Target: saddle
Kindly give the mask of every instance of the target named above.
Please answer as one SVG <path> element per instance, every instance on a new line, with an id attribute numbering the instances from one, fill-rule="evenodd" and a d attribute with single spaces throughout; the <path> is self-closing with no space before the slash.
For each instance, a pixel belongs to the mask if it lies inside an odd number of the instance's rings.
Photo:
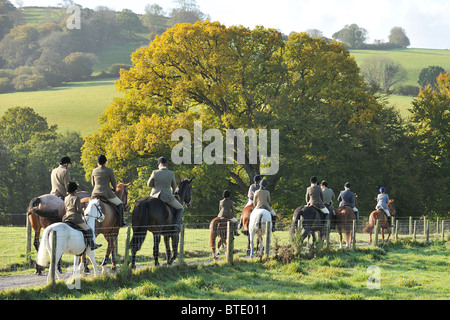
<path id="1" fill-rule="evenodd" d="M 89 244 L 88 241 L 89 236 L 88 232 L 91 232 L 89 231 L 90 230 L 86 231 L 81 228 L 76 224 L 71 221 L 66 221 L 62 223 L 64 223 L 66 224 L 70 227 L 77 231 L 81 231 L 83 235 L 84 241 L 86 246 L 83 252 L 76 256 L 82 256 L 86 251 Z"/>
<path id="2" fill-rule="evenodd" d="M 92 196 L 92 198 L 95 198 L 100 200 L 101 202 L 102 211 L 105 212 L 105 209 L 103 204 L 109 204 L 114 210 L 114 211 L 118 217 L 119 216 L 119 212 L 118 207 L 109 201 L 103 196 L 99 195 L 94 195 L 96 196 Z"/>

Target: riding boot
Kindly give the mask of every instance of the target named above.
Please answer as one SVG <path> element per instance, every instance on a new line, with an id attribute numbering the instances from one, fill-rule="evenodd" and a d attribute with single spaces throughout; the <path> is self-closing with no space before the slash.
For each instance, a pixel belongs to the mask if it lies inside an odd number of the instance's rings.
<path id="1" fill-rule="evenodd" d="M 239 236 L 240 234 L 238 232 L 238 223 L 234 223 L 234 234 L 235 236 Z"/>
<path id="2" fill-rule="evenodd" d="M 392 227 L 392 217 L 391 216 L 387 216 L 388 224 L 389 227 Z"/>
<path id="3" fill-rule="evenodd" d="M 117 206 L 117 207 L 119 214 L 119 219 L 120 227 L 123 227 L 127 225 L 125 221 L 124 220 L 123 207 L 124 209 L 123 203 L 122 203 Z"/>
<path id="4" fill-rule="evenodd" d="M 179 209 L 175 214 L 174 221 L 174 225 L 175 231 L 180 232 L 181 230 L 182 220 L 182 216 L 184 209 Z"/>
<path id="5" fill-rule="evenodd" d="M 276 228 L 276 226 L 275 228 L 276 224 L 277 216 L 272 216 L 272 233 L 275 232 Z"/>
<path id="6" fill-rule="evenodd" d="M 94 250 L 102 246 L 103 245 L 99 244 L 97 245 L 94 240 L 95 234 L 94 236 L 94 231 L 91 229 L 84 231 L 85 240 L 86 242 L 86 246 L 89 246 L 91 250 Z"/>

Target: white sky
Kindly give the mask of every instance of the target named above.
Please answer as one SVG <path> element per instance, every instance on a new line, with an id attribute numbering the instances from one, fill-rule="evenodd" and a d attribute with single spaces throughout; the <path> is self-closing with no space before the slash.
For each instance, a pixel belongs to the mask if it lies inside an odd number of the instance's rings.
<path id="1" fill-rule="evenodd" d="M 332 34 L 341 29 L 347 24 L 355 23 L 364 28 L 368 31 L 368 43 L 373 43 L 374 39 L 387 41 L 391 28 L 397 26 L 404 28 L 413 48 L 450 49 L 450 0 L 378 0 L 374 1 L 362 0 L 197 0 L 197 4 L 202 12 L 210 15 L 212 21 L 219 21 L 227 26 L 236 25 L 241 25 L 252 28 L 257 25 L 261 25 L 267 28 L 275 28 L 286 34 L 295 31 L 300 32 L 309 29 L 317 29 L 323 32 L 324 36 L 331 38 Z M 83 7 L 95 8 L 101 4 L 117 11 L 127 8 L 137 13 L 144 13 L 145 5 L 157 3 L 167 12 L 177 4 L 172 0 L 74 0 Z M 55 6 L 63 0 L 23 0 L 24 6 Z M 9 0 L 15 5 L 15 0 Z"/>

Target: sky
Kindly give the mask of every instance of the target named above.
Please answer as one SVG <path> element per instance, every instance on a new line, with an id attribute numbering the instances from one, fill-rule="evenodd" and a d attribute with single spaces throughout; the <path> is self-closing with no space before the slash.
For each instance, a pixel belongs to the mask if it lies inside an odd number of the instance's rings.
<path id="1" fill-rule="evenodd" d="M 261 25 L 267 28 L 275 28 L 286 34 L 314 29 L 322 31 L 324 36 L 329 38 L 346 25 L 355 23 L 368 31 L 368 43 L 372 43 L 376 40 L 387 42 L 391 29 L 396 26 L 402 27 L 411 41 L 411 48 L 450 49 L 450 0 L 378 0 L 374 1 L 362 0 L 197 0 L 196 2 L 200 10 L 210 16 L 212 21 L 218 21 L 227 26 L 238 25 L 253 28 L 257 25 Z M 167 12 L 177 6 L 175 0 L 74 0 L 81 6 L 94 9 L 98 6 L 106 6 L 117 11 L 127 8 L 136 13 L 144 13 L 146 4 L 158 4 Z M 22 0 L 24 6 L 56 6 L 63 0 Z M 10 0 L 13 4 L 18 5 L 14 0 Z"/>

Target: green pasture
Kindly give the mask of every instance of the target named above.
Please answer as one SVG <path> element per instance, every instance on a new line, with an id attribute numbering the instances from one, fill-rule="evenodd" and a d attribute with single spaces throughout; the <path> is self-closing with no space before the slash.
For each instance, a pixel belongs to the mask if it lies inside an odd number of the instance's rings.
<path id="1" fill-rule="evenodd" d="M 212 261 L 207 244 L 208 230 L 200 229 L 188 229 L 186 233 L 185 256 L 187 264 L 181 265 L 177 263 L 171 267 L 153 267 L 153 261 L 147 258 L 151 253 L 152 240 L 150 233 L 138 257 L 138 269 L 127 275 L 121 272 L 111 275 L 83 278 L 80 290 L 69 290 L 62 280 L 57 281 L 56 287 L 47 286 L 12 290 L 4 290 L 0 292 L 0 299 L 40 299 L 65 300 L 69 299 L 98 300 L 181 300 L 192 299 L 235 300 L 294 300 L 298 299 L 367 300 L 448 300 L 450 296 L 450 268 L 448 263 L 450 256 L 450 243 L 436 238 L 427 243 L 421 240 L 415 241 L 408 237 L 379 246 L 359 246 L 357 250 L 337 250 L 335 239 L 331 249 L 321 248 L 312 253 L 304 253 L 289 261 L 283 262 L 274 258 L 274 251 L 269 260 L 258 258 L 244 258 L 245 238 L 241 236 L 236 238 L 235 248 L 237 252 L 233 265 L 228 265 L 223 257 L 216 262 Z M 11 234 L 11 228 L 1 227 L 0 234 L 1 248 L 12 247 L 17 241 L 5 236 L 5 232 Z M 368 270 L 375 267 L 379 272 L 380 288 L 372 289 L 367 283 L 374 274 Z M 280 244 L 286 247 L 289 243 L 285 237 L 287 233 L 276 231 L 275 236 Z M 14 235 L 16 239 L 24 235 L 24 228 L 14 228 Z M 72 263 L 72 257 L 64 257 L 64 269 Z M 102 261 L 101 249 L 97 249 L 97 262 Z M 122 228 L 118 245 L 123 242 L 125 232 Z M 9 253 L 19 248 L 8 248 Z M 280 256 L 283 248 L 277 250 Z M 7 254 L 1 254 L 3 260 Z"/>
<path id="2" fill-rule="evenodd" d="M 409 85 L 418 86 L 419 75 L 422 69 L 431 66 L 440 66 L 450 73 L 450 50 L 418 49 L 394 49 L 392 50 L 350 50 L 351 54 L 355 57 L 357 63 L 360 64 L 367 58 L 371 56 L 378 55 L 386 56 L 402 64 L 407 71 L 407 80 L 401 85 Z"/>
<path id="3" fill-rule="evenodd" d="M 71 83 L 63 86 L 41 91 L 8 93 L 0 95 L 0 117 L 9 108 L 17 106 L 25 106 L 33 108 L 37 113 L 45 117 L 50 125 L 57 124 L 60 131 L 77 131 L 83 136 L 95 131 L 99 127 L 98 122 L 98 116 L 105 110 L 115 97 L 123 95 L 115 89 L 114 84 L 115 80 L 108 79 Z"/>

